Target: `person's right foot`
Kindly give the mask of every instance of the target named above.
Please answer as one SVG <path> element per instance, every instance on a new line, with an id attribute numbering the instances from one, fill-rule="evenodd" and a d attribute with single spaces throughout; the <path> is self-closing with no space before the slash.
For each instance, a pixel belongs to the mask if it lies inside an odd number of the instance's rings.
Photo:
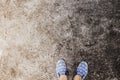
<path id="1" fill-rule="evenodd" d="M 65 60 L 59 60 L 57 63 L 56 67 L 56 71 L 58 78 L 59 79 L 61 75 L 67 75 L 67 70 L 66 65 L 64 61 Z"/>
<path id="2" fill-rule="evenodd" d="M 77 74 L 75 75 L 78 75 L 82 77 L 82 80 L 86 79 L 85 78 L 88 73 L 88 64 L 84 61 L 82 61 L 79 65 L 76 72 Z"/>

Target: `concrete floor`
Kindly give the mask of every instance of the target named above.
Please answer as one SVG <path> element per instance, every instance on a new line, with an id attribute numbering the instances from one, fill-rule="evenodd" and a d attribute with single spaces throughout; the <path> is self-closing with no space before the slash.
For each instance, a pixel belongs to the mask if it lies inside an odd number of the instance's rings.
<path id="1" fill-rule="evenodd" d="M 55 69 L 56 63 L 59 59 L 63 59 L 66 61 L 68 69 L 70 72 L 69 78 L 72 78 L 75 70 L 80 61 L 84 60 L 88 62 L 89 66 L 89 74 L 85 80 L 120 80 L 120 74 L 119 76 L 120 70 L 119 68 L 120 64 L 120 30 L 119 25 L 120 21 L 119 18 L 120 16 L 118 12 L 120 8 L 115 5 L 119 5 L 119 1 L 108 2 L 111 0 L 80 0 L 82 1 L 76 0 L 0 0 L 0 80 L 57 80 Z M 113 9 L 116 10 L 115 13 L 112 13 Z"/>

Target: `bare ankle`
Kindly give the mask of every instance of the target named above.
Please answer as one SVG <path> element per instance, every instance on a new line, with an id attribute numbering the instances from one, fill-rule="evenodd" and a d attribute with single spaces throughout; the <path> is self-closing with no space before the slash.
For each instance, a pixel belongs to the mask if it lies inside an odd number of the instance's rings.
<path id="1" fill-rule="evenodd" d="M 74 78 L 74 80 L 82 80 L 82 77 L 80 75 L 76 75 Z"/>
<path id="2" fill-rule="evenodd" d="M 61 75 L 60 78 L 60 80 L 67 80 L 67 76 L 65 75 Z"/>

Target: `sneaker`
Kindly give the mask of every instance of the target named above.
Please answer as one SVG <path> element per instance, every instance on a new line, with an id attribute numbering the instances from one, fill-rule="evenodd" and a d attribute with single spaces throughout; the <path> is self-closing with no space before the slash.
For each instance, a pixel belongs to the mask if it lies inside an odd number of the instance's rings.
<path id="1" fill-rule="evenodd" d="M 82 61 L 79 65 L 76 72 L 78 76 L 79 74 L 82 78 L 82 80 L 84 80 L 86 76 L 88 73 L 88 64 L 84 61 Z"/>
<path id="2" fill-rule="evenodd" d="M 57 63 L 56 67 L 56 71 L 58 78 L 59 79 L 61 75 L 67 75 L 68 71 L 67 73 L 66 65 L 64 61 L 65 60 L 59 60 Z"/>

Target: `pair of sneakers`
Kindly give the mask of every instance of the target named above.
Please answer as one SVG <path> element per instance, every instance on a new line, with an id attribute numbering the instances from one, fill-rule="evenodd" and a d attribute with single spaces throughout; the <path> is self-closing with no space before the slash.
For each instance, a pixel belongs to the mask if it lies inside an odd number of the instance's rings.
<path id="1" fill-rule="evenodd" d="M 88 73 L 88 64 L 84 61 L 82 61 L 78 66 L 76 71 L 76 75 L 78 75 L 82 77 L 82 80 L 84 80 L 86 76 Z M 67 71 L 66 65 L 64 61 L 65 60 L 59 60 L 57 63 L 56 68 L 56 72 L 59 79 L 61 75 L 67 75 L 68 72 Z"/>

